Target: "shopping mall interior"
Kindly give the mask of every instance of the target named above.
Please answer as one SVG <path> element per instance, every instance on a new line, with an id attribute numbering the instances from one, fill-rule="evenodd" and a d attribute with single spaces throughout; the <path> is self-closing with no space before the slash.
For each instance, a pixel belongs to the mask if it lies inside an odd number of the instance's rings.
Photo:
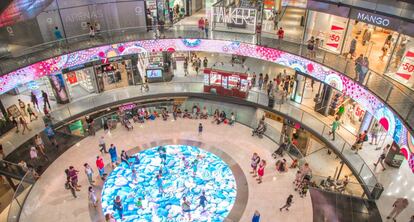
<path id="1" fill-rule="evenodd" d="M 87 221 L 100 222 L 145 221 L 157 222 L 216 221 L 268 222 L 273 221 L 345 222 L 414 221 L 414 3 L 409 0 L 382 0 L 370 1 L 332 0 L 75 0 L 9 0 L 0 3 L 0 218 L 4 222 Z"/>

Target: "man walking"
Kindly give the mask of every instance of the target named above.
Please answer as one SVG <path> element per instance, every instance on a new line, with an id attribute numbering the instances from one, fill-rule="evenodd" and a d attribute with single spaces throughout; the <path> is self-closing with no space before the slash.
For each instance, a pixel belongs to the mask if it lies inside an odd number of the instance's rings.
<path id="1" fill-rule="evenodd" d="M 396 217 L 409 205 L 408 200 L 407 198 L 398 198 L 394 203 L 392 206 L 393 206 L 393 208 L 389 215 L 388 214 L 387 219 L 391 219 L 392 218 L 394 222 L 396 222 Z"/>
<path id="2" fill-rule="evenodd" d="M 101 136 L 99 140 L 99 145 L 101 154 L 102 153 L 108 153 L 108 151 L 106 149 L 106 144 L 104 138 L 104 136 Z"/>
<path id="3" fill-rule="evenodd" d="M 282 207 L 280 209 L 281 212 L 285 207 L 288 212 L 290 210 L 288 209 L 291 205 L 293 202 L 293 195 L 290 194 L 286 201 L 286 204 Z"/>
<path id="4" fill-rule="evenodd" d="M 336 130 L 339 130 L 340 126 L 339 116 L 336 116 L 335 120 L 333 121 L 331 125 L 332 127 L 330 133 L 329 131 L 329 135 L 332 135 L 332 141 L 334 141 L 335 140 Z"/>

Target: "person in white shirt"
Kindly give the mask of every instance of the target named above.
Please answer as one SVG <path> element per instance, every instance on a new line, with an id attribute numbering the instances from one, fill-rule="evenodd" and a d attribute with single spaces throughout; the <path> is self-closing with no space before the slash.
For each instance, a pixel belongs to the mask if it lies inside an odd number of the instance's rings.
<path id="1" fill-rule="evenodd" d="M 230 120 L 229 125 L 232 126 L 235 122 L 235 116 L 233 112 L 232 111 Z"/>

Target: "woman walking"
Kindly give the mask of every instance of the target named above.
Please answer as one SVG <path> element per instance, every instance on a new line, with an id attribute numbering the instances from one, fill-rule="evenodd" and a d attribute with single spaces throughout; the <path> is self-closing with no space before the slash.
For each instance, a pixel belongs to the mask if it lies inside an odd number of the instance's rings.
<path id="1" fill-rule="evenodd" d="M 35 145 L 37 149 L 44 158 L 45 156 L 45 158 L 48 162 L 49 160 L 45 152 L 45 147 L 42 139 L 39 134 L 36 134 L 34 138 Z"/>
<path id="2" fill-rule="evenodd" d="M 31 130 L 28 126 L 28 124 L 26 120 L 21 116 L 19 118 L 19 122 L 21 125 L 23 129 L 22 132 L 22 134 L 23 136 L 27 128 L 28 131 L 32 131 Z"/>
<path id="3" fill-rule="evenodd" d="M 253 174 L 253 177 L 256 177 L 257 175 L 257 167 L 260 162 L 260 158 L 257 153 L 254 153 L 251 159 L 251 163 L 252 171 L 249 173 Z"/>
<path id="4" fill-rule="evenodd" d="M 261 163 L 259 165 L 258 172 L 258 176 L 257 180 L 259 184 L 262 183 L 262 178 L 264 175 L 264 169 L 266 165 L 266 161 L 265 160 L 261 160 Z"/>
<path id="5" fill-rule="evenodd" d="M 89 203 L 95 207 L 96 209 L 97 205 L 97 198 L 92 186 L 89 186 L 88 191 L 88 195 Z"/>

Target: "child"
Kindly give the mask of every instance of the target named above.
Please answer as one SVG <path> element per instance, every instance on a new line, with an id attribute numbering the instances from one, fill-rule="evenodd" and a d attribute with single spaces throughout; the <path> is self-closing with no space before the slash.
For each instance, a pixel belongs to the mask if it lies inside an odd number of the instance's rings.
<path id="1" fill-rule="evenodd" d="M 144 210 L 142 209 L 144 209 L 142 203 L 142 198 L 138 198 L 138 200 L 136 204 L 137 208 Z"/>
<path id="2" fill-rule="evenodd" d="M 92 205 L 96 208 L 97 206 L 97 198 L 92 186 L 89 186 L 88 191 L 88 197 L 89 201 L 91 204 Z"/>
<path id="3" fill-rule="evenodd" d="M 203 130 L 203 126 L 202 123 L 199 123 L 199 125 L 198 129 L 199 135 L 201 135 Z"/>
<path id="4" fill-rule="evenodd" d="M 201 206 L 203 209 L 204 212 L 205 210 L 207 200 L 205 195 L 205 191 L 203 191 L 201 196 L 199 198 L 200 201 L 199 206 Z"/>

